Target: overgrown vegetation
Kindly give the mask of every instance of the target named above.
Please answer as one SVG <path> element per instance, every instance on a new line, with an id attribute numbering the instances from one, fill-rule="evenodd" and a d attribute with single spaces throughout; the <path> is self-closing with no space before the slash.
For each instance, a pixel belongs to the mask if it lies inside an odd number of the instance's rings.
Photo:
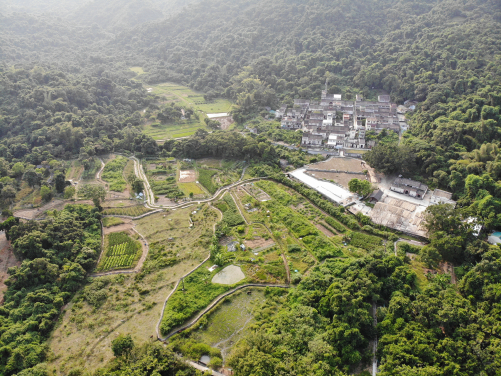
<path id="1" fill-rule="evenodd" d="M 216 176 L 217 172 L 216 171 L 205 169 L 200 169 L 198 170 L 199 176 L 199 181 L 201 185 L 205 188 L 212 194 L 216 192 L 218 188 L 214 183 L 212 179 L 215 174 Z"/>
<path id="2" fill-rule="evenodd" d="M 106 164 L 102 174 L 102 179 L 109 183 L 109 188 L 111 191 L 122 192 L 126 189 L 127 184 L 124 178 L 124 169 L 128 162 L 128 159 L 122 156 L 119 156 L 114 159 Z"/>
<path id="3" fill-rule="evenodd" d="M 223 223 L 230 227 L 239 225 L 244 223 L 244 220 L 240 214 L 237 207 L 230 194 L 226 194 L 223 198 L 223 201 L 216 203 L 216 207 L 223 212 Z"/>

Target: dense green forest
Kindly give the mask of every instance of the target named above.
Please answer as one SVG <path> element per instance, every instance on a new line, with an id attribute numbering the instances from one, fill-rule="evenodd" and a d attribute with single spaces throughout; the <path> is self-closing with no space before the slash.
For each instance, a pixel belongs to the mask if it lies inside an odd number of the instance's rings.
<path id="1" fill-rule="evenodd" d="M 62 212 L 53 211 L 51 218 L 40 222 L 33 221 L 23 222 L 16 221 L 13 217 L 2 223 L 2 230 L 5 230 L 8 238 L 12 243 L 18 258 L 23 260 L 21 266 L 9 269 L 10 278 L 6 281 L 9 290 L 4 294 L 4 302 L 0 309 L 0 350 L 1 356 L 0 373 L 7 375 L 15 374 L 24 369 L 33 367 L 45 360 L 47 355 L 47 349 L 44 342 L 49 336 L 63 306 L 70 301 L 73 295 L 82 285 L 88 272 L 93 268 L 98 257 L 101 243 L 100 228 L 100 214 L 96 208 L 75 205 L 66 207 Z"/>
<path id="2" fill-rule="evenodd" d="M 353 219 L 304 188 L 291 185 L 279 172 L 279 158 L 297 167 L 313 160 L 302 152 L 273 146 L 270 140 L 298 143 L 300 135 L 274 129 L 257 116 L 264 106 L 276 107 L 281 101 L 290 104 L 297 98 L 319 98 L 324 87 L 349 99 L 360 93 L 371 100 L 381 93 L 389 93 L 395 102 L 418 101 L 417 110 L 408 116 L 410 128 L 398 143 L 381 143 L 364 157 L 378 171 L 403 174 L 454 193 L 458 207 L 439 205 L 425 213 L 431 242 L 419 254 L 426 266 L 435 268 L 441 260 L 452 262 L 457 268 L 457 285 L 444 276 L 430 277 L 425 285 L 419 285 L 407 257 L 378 253 L 358 259 L 326 260 L 286 295 L 276 297 L 282 306 L 276 313 L 266 309 L 252 335 L 239 343 L 229 362 L 238 375 L 342 375 L 360 371 L 360 365 L 372 361 L 370 344 L 378 337 L 379 375 L 500 375 L 500 249 L 484 242 L 487 233 L 501 229 L 501 9 L 498 0 L 297 0 L 109 1 L 0 0 L 0 205 L 7 210 L 24 180 L 31 186 L 42 184 L 42 171 L 33 167 L 51 163 L 57 192 L 64 190 L 64 170 L 56 161 L 77 158 L 84 162 L 96 155 L 118 152 L 181 158 L 214 157 L 249 161 L 252 176 L 269 176 L 299 191 L 323 210 L 350 227 L 367 218 Z M 49 356 L 45 343 L 63 307 L 83 284 L 96 259 L 100 243 L 98 209 L 71 205 L 43 221 L 20 222 L 11 218 L 2 223 L 22 265 L 12 269 L 0 314 L 0 375 L 49 375 L 42 363 Z M 156 99 L 143 85 L 170 81 L 204 92 L 207 98 L 225 97 L 235 103 L 232 112 L 235 121 L 257 127 L 262 134 L 245 136 L 238 132 L 200 130 L 190 138 L 167 141 L 161 146 L 140 131 L 145 121 L 142 111 L 156 106 Z M 97 375 L 123 375 L 194 374 L 176 360 L 168 347 L 136 344 L 125 356 L 120 355 Z M 139 77 L 129 68 L 140 67 L 146 72 Z M 475 234 L 474 224 L 483 225 L 480 234 Z M 371 313 L 377 308 L 377 327 Z"/>

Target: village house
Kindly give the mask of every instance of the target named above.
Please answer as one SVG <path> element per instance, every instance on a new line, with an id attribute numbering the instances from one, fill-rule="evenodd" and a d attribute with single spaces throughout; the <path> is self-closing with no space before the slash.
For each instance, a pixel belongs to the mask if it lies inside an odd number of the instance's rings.
<path id="1" fill-rule="evenodd" d="M 310 132 L 305 132 L 303 135 L 301 145 L 304 146 L 320 146 L 322 145 L 323 137 L 322 135 L 309 133 Z"/>
<path id="2" fill-rule="evenodd" d="M 390 187 L 390 190 L 416 198 L 423 199 L 426 194 L 428 190 L 428 186 L 422 183 L 409 179 L 401 178 L 397 178 Z"/>

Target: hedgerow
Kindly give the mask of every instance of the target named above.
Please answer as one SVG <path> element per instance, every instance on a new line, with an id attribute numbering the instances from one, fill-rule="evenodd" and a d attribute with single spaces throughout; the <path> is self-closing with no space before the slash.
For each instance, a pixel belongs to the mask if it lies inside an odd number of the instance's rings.
<path id="1" fill-rule="evenodd" d="M 324 218 L 328 225 L 329 225 L 333 228 L 339 232 L 343 233 L 347 230 L 346 229 L 342 224 L 330 217 L 326 217 Z"/>

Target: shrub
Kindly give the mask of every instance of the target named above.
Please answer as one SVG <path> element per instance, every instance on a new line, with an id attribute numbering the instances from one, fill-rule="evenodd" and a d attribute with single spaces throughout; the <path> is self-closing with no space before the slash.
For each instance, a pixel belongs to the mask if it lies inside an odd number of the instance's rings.
<path id="1" fill-rule="evenodd" d="M 208 366 L 214 369 L 218 369 L 218 368 L 222 367 L 223 361 L 222 363 L 222 359 L 216 356 L 214 357 L 212 357 Z"/>
<path id="2" fill-rule="evenodd" d="M 341 249 L 336 246 L 326 239 L 320 236 L 308 236 L 303 238 L 303 242 L 307 245 L 317 258 L 321 261 L 328 258 L 339 257 L 344 255 Z"/>
<path id="3" fill-rule="evenodd" d="M 367 225 L 363 227 L 364 231 L 369 233 L 373 235 L 379 236 L 383 238 L 387 239 L 392 242 L 398 240 L 398 236 L 395 234 L 389 231 L 384 231 L 373 228 L 372 226 Z"/>
<path id="4" fill-rule="evenodd" d="M 131 334 L 129 334 L 125 336 L 121 334 L 118 337 L 112 341 L 112 350 L 115 356 L 118 357 L 124 355 L 128 355 L 134 347 L 134 343 L 130 335 Z"/>
<path id="5" fill-rule="evenodd" d="M 399 242 L 401 243 L 398 243 L 398 248 L 399 248 L 404 252 L 406 253 L 419 254 L 419 253 L 422 248 L 423 247 L 413 245 L 408 243 L 403 242 Z"/>

